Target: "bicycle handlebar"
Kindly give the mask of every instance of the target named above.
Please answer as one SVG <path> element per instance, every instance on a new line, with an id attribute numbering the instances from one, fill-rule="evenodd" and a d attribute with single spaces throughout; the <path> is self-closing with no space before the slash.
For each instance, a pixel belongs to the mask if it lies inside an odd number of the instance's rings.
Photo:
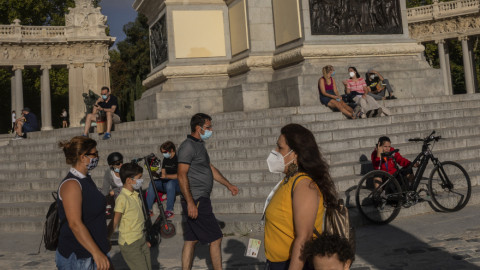
<path id="1" fill-rule="evenodd" d="M 382 153 L 381 154 L 382 159 L 384 157 L 390 157 L 394 155 L 396 153 L 400 151 L 399 149 L 395 149 L 394 151 Z"/>
<path id="2" fill-rule="evenodd" d="M 430 135 L 423 139 L 421 138 L 414 138 L 408 139 L 408 141 L 413 142 L 421 142 L 428 143 L 432 141 L 438 141 L 443 138 L 440 136 L 434 136 L 435 132 L 435 130 L 433 130 Z"/>

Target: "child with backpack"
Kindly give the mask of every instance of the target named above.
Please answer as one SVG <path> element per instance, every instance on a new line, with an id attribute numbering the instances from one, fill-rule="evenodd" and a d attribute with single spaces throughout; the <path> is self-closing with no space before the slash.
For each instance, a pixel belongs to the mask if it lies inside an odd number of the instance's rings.
<path id="1" fill-rule="evenodd" d="M 143 168 L 134 163 L 125 163 L 120 170 L 120 177 L 123 184 L 123 187 L 115 202 L 113 225 L 113 230 L 110 231 L 110 236 L 119 224 L 119 237 L 118 241 L 121 253 L 125 261 L 130 269 L 141 270 L 151 270 L 151 260 L 149 247 L 150 245 L 146 240 L 143 232 L 145 219 L 142 208 L 142 202 L 137 191 L 142 185 L 143 181 L 142 176 Z"/>

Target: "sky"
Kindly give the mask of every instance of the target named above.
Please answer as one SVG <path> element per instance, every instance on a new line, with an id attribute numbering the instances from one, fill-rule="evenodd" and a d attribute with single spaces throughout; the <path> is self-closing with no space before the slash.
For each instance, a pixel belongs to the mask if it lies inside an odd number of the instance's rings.
<path id="1" fill-rule="evenodd" d="M 123 31 L 123 26 L 129 22 L 133 22 L 137 16 L 137 12 L 133 8 L 132 6 L 135 0 L 101 0 L 100 5 L 102 14 L 107 15 L 107 23 L 110 27 L 110 35 L 116 38 L 115 47 L 118 42 L 125 39 L 125 34 Z"/>

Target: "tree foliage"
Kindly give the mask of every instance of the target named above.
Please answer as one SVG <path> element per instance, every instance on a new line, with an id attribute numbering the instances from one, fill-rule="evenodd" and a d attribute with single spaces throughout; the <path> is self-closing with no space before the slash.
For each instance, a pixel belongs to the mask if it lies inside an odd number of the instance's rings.
<path id="1" fill-rule="evenodd" d="M 121 116 L 123 120 L 130 121 L 134 121 L 134 101 L 140 99 L 144 89 L 141 82 L 144 80 L 150 71 L 149 29 L 147 22 L 147 18 L 143 15 L 139 14 L 134 22 L 130 22 L 122 28 L 126 35 L 126 39 L 117 44 L 117 49 L 110 50 L 110 54 L 111 68 L 110 67 L 111 79 L 112 93 L 119 98 L 119 104 L 121 111 Z"/>

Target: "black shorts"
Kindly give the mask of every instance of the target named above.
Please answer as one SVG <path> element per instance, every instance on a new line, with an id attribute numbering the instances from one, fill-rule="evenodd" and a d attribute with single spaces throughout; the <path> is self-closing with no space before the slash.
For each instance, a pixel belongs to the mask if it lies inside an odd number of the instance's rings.
<path id="1" fill-rule="evenodd" d="M 182 198 L 181 202 L 183 214 L 187 216 L 186 221 L 184 228 L 184 241 L 199 241 L 203 244 L 210 243 L 223 237 L 223 235 L 218 223 L 212 210 L 211 200 L 209 198 L 201 197 L 193 202 L 198 206 L 198 215 L 197 219 L 192 219 L 188 217 L 188 212 L 187 205 L 186 201 Z"/>

